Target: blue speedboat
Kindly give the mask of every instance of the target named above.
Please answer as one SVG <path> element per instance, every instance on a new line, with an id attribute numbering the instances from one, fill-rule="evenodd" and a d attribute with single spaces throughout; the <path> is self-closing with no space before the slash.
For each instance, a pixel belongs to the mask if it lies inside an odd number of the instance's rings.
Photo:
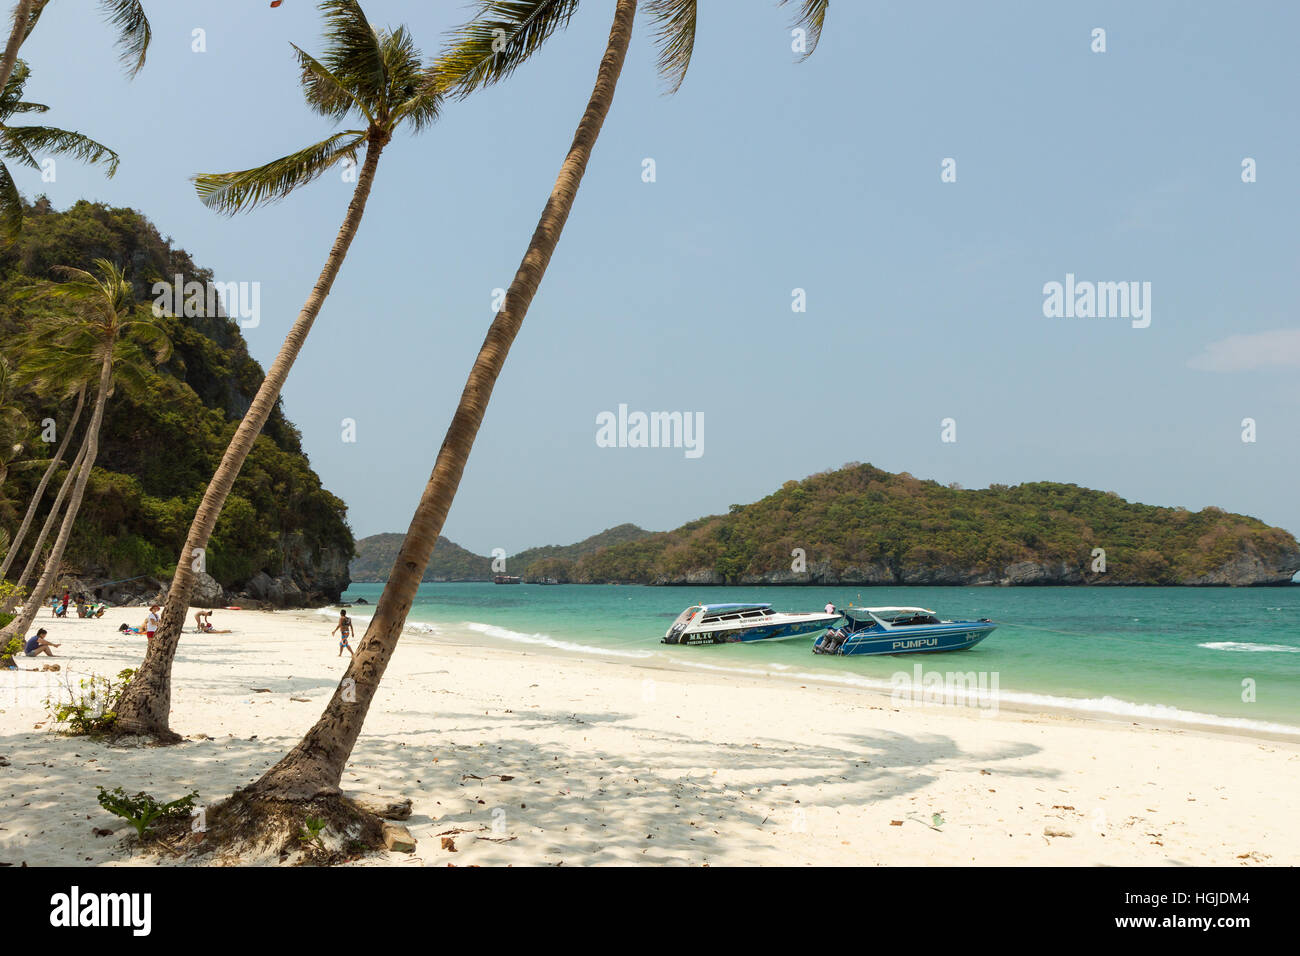
<path id="1" fill-rule="evenodd" d="M 987 619 L 976 621 L 942 621 L 931 610 L 915 607 L 850 607 L 841 610 L 845 624 L 829 630 L 817 640 L 813 648 L 815 653 L 846 656 L 950 651 L 968 649 L 987 637 L 998 625 Z"/>
<path id="2" fill-rule="evenodd" d="M 698 605 L 689 607 L 679 615 L 663 638 L 662 643 L 686 645 L 734 643 L 784 639 L 809 635 L 824 630 L 839 619 L 839 613 L 789 613 L 772 611 L 770 604 L 733 604 Z"/>

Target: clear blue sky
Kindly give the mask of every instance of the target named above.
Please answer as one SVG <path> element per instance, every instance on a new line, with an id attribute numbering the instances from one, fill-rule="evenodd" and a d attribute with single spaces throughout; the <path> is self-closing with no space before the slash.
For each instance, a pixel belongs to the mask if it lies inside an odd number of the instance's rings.
<path id="1" fill-rule="evenodd" d="M 478 552 L 569 542 L 626 520 L 658 530 L 765 495 L 785 481 L 855 460 L 969 487 L 1037 480 L 1073 481 L 1147 503 L 1238 510 L 1300 533 L 1300 339 L 1298 250 L 1300 138 L 1294 72 L 1300 9 L 1296 4 L 835 2 L 818 52 L 800 65 L 789 51 L 789 11 L 760 0 L 703 0 L 694 64 L 680 93 L 664 97 L 644 21 L 639 26 L 611 112 L 564 236 L 501 378 L 444 533 Z M 493 288 L 508 286 L 583 109 L 609 27 L 612 2 L 586 0 L 570 27 L 507 83 L 446 108 L 441 122 L 418 138 L 403 135 L 386 151 L 359 238 L 284 392 L 285 406 L 326 486 L 347 501 L 356 534 L 405 530 L 488 322 Z M 124 79 L 92 0 L 56 0 L 23 53 L 35 70 L 27 97 L 52 105 L 47 119 L 110 142 L 124 159 L 116 179 L 63 162 L 55 185 L 16 169 L 20 190 L 47 193 L 60 209 L 81 197 L 139 208 L 221 280 L 262 282 L 262 325 L 245 333 L 255 357 L 267 364 L 313 283 L 344 212 L 350 186 L 329 176 L 276 207 L 226 220 L 197 202 L 188 176 L 254 165 L 326 136 L 332 127 L 303 106 L 289 43 L 321 49 L 314 2 L 153 1 L 150 61 L 134 82 Z M 595 416 L 623 402 L 633 410 L 703 412 L 706 452 L 695 460 L 674 449 L 597 448 Z M 1044 318 L 1043 283 L 1077 279 L 1152 283 L 1151 327 L 1135 330 L 1127 320 Z M 409 25 L 428 56 L 471 8 L 465 3 L 365 0 L 372 22 Z M 1242 158 L 1258 161 L 1258 183 L 1241 182 Z M 1107 53 L 1090 52 L 1092 28 L 1106 28 Z M 957 159 L 957 183 L 939 181 L 944 157 Z M 358 421 L 358 443 L 341 441 L 341 419 Z M 1241 442 L 1242 418 L 1257 420 L 1258 442 Z M 957 420 L 957 442 L 939 441 L 943 418 Z M 207 53 L 191 53 L 192 29 L 206 29 Z M 657 183 L 641 182 L 642 158 L 656 159 Z M 793 288 L 807 290 L 807 313 L 791 312 Z"/>

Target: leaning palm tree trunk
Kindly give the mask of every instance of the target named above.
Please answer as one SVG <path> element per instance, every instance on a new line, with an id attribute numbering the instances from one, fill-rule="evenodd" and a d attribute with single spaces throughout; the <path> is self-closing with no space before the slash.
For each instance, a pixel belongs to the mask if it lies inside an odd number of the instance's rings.
<path id="1" fill-rule="evenodd" d="M 503 307 L 494 318 L 474 365 L 424 491 L 361 646 L 322 716 L 296 747 L 243 793 L 245 797 L 270 801 L 306 801 L 337 796 L 340 780 L 380 681 L 399 640 L 414 597 L 454 497 L 496 381 L 565 225 L 593 148 L 611 104 L 628 47 L 637 0 L 618 0 L 613 24 L 592 95 L 526 253 L 510 287 Z M 230 809 L 238 820 L 238 796 Z"/>
<path id="2" fill-rule="evenodd" d="M 83 458 L 65 515 L 41 576 L 23 605 L 22 613 L 0 633 L 25 635 L 54 584 L 74 525 L 97 454 L 99 433 L 102 424 L 107 397 L 111 387 L 113 368 L 113 357 L 110 349 L 103 361 L 94 411 L 86 433 Z"/>
<path id="3" fill-rule="evenodd" d="M 0 89 L 4 88 L 7 83 L 16 63 L 19 50 L 27 35 L 28 25 L 35 0 L 19 0 L 14 9 L 12 28 L 0 62 Z"/>
<path id="4" fill-rule="evenodd" d="M 13 539 L 3 562 L 0 566 L 0 582 L 6 577 L 19 548 L 26 536 L 50 480 L 60 464 L 84 407 L 85 391 L 84 385 L 78 392 L 76 405 L 63 437 L 32 497 L 22 522 Z"/>
<path id="5" fill-rule="evenodd" d="M 344 219 L 322 272 L 236 431 L 198 507 L 169 589 L 160 625 L 142 663 L 119 701 L 117 727 L 124 733 L 153 735 L 161 741 L 175 742 L 181 739 L 169 729 L 172 665 L 198 572 L 203 567 L 198 559 L 205 551 L 230 490 L 257 438 L 273 410 L 290 371 L 335 280 L 361 222 L 385 140 L 371 139 Z"/>
<path id="6" fill-rule="evenodd" d="M 10 612 L 21 599 L 21 594 L 38 567 L 44 544 L 62 512 L 63 503 L 79 475 L 86 451 L 86 441 L 83 437 L 82 444 L 70 467 L 69 471 L 62 482 L 31 551 L 22 573 L 16 583 L 16 588 L 0 608 L 0 612 Z"/>

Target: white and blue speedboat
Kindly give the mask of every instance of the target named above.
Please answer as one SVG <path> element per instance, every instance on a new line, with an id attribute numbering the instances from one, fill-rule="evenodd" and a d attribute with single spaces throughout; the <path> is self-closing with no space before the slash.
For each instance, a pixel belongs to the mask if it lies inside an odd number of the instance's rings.
<path id="1" fill-rule="evenodd" d="M 968 649 L 981 641 L 996 628 L 996 624 L 987 619 L 976 621 L 951 621 L 939 619 L 932 610 L 916 607 L 851 607 L 840 610 L 846 623 L 829 630 L 817 640 L 813 648 L 815 653 L 846 656 L 950 651 Z"/>
<path id="2" fill-rule="evenodd" d="M 796 613 L 774 612 L 769 604 L 732 604 L 700 604 L 689 607 L 679 615 L 663 638 L 663 643 L 685 645 L 737 643 L 784 639 L 805 636 L 824 630 L 839 619 L 839 613 Z"/>

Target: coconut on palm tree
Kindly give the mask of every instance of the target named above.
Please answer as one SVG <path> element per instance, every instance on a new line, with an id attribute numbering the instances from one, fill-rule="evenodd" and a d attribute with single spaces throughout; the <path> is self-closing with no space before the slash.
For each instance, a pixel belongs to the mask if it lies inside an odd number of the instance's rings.
<path id="1" fill-rule="evenodd" d="M 325 19 L 325 51 L 318 60 L 294 45 L 302 86 L 309 108 L 336 122 L 352 119 L 357 125 L 260 167 L 229 173 L 200 175 L 195 181 L 202 202 L 228 215 L 283 198 L 345 160 L 354 163 L 364 150 L 352 197 L 323 269 L 228 446 L 194 516 L 170 586 L 160 628 L 119 703 L 117 726 L 125 732 L 150 734 L 166 742 L 180 739 L 169 728 L 171 668 L 198 572 L 221 510 L 247 456 L 274 408 L 289 373 L 333 285 L 360 225 L 382 153 L 400 127 L 418 133 L 436 120 L 442 100 L 432 65 L 424 64 L 407 28 L 377 29 L 370 24 L 357 0 L 324 0 L 319 5 Z"/>
<path id="2" fill-rule="evenodd" d="M 25 634 L 56 581 L 96 457 L 106 403 L 113 390 L 115 379 L 137 376 L 149 362 L 163 362 L 171 353 L 170 341 L 150 310 L 136 305 L 131 284 L 119 267 L 104 259 L 96 259 L 93 272 L 70 267 L 57 267 L 53 272 L 67 280 L 25 291 L 23 297 L 46 299 L 68 307 L 69 314 L 40 320 L 30 337 L 45 353 L 46 361 L 61 362 L 73 367 L 96 367 L 95 402 L 79 456 L 80 461 L 62 522 L 39 579 L 24 601 L 22 613 L 0 631 L 0 635 Z"/>
<path id="3" fill-rule="evenodd" d="M 110 177 L 116 172 L 119 158 L 114 151 L 80 133 L 47 126 L 30 126 L 16 125 L 11 122 L 15 116 L 32 113 L 45 113 L 49 109 L 46 105 L 22 101 L 22 96 L 30 71 L 26 63 L 20 60 L 0 92 L 0 165 L 0 231 L 11 236 L 21 230 L 23 211 L 22 201 L 6 162 L 16 162 L 39 171 L 42 167 L 35 157 L 37 153 L 55 156 L 67 155 L 84 162 L 105 164 Z"/>
<path id="4" fill-rule="evenodd" d="M 151 27 L 139 0 L 100 0 L 100 5 L 117 33 L 120 55 L 130 75 L 134 76 L 143 66 L 151 37 Z M 13 11 L 11 30 L 0 60 L 0 88 L 4 87 L 14 69 L 20 47 L 29 37 L 50 0 L 18 0 Z"/>

